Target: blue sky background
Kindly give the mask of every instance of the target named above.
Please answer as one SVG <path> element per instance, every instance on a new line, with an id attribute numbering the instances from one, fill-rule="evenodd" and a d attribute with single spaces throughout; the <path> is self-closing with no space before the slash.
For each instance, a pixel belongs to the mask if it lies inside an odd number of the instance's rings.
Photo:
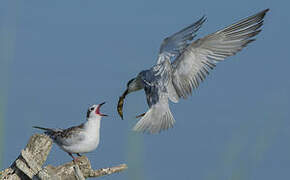
<path id="1" fill-rule="evenodd" d="M 94 168 L 99 168 L 128 162 L 129 170 L 123 173 L 99 178 L 109 180 L 119 179 L 128 180 L 193 179 L 216 180 L 255 180 L 290 179 L 290 126 L 289 101 L 290 83 L 288 70 L 290 65 L 289 52 L 289 32 L 290 28 L 289 1 L 251 0 L 236 1 L 230 0 L 190 0 L 162 1 L 146 0 L 118 1 L 104 0 L 60 1 L 56 0 L 44 1 L 28 1 L 4 0 L 0 2 L 0 61 L 1 99 L 0 106 L 3 144 L 2 153 L 2 167 L 7 167 L 15 160 L 31 135 L 40 131 L 32 129 L 33 125 L 64 128 L 84 122 L 87 108 L 92 104 L 107 101 L 102 111 L 110 116 L 102 120 L 100 146 L 96 151 L 87 154 Z M 120 120 L 116 112 L 116 104 L 119 96 L 124 91 L 127 81 L 140 71 L 154 65 L 160 44 L 164 38 L 199 19 L 202 15 L 206 15 L 208 19 L 198 33 L 198 37 L 214 32 L 240 19 L 253 14 L 266 8 L 272 9 L 266 16 L 263 31 L 258 36 L 256 41 L 252 43 L 240 53 L 219 64 L 206 80 L 188 100 L 182 100 L 177 104 L 170 104 L 176 121 L 175 127 L 158 135 L 141 135 L 130 131 L 136 121 L 133 117 L 137 114 L 145 112 L 147 107 L 143 91 L 128 95 L 124 110 L 125 121 Z M 69 156 L 58 148 L 54 146 L 47 160 L 47 164 L 58 165 L 71 160 Z"/>

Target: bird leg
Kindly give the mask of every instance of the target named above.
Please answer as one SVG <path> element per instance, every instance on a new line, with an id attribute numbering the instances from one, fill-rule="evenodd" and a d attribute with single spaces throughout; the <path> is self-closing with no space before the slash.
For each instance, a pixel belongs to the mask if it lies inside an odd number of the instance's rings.
<path id="1" fill-rule="evenodd" d="M 136 116 L 136 118 L 144 117 L 143 116 L 147 113 L 143 113 L 141 114 Z"/>
<path id="2" fill-rule="evenodd" d="M 75 153 L 80 157 L 82 156 L 78 153 Z"/>
<path id="3" fill-rule="evenodd" d="M 68 154 L 72 157 L 75 164 L 77 164 L 77 158 L 76 158 L 72 155 L 73 154 L 68 152 Z"/>

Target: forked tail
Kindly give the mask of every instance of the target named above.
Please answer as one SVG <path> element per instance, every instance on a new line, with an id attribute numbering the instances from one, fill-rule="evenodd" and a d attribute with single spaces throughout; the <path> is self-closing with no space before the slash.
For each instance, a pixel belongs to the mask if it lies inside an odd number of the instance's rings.
<path id="1" fill-rule="evenodd" d="M 55 130 L 50 128 L 46 128 L 37 126 L 33 126 L 33 128 L 44 130 L 44 133 L 48 135 L 48 136 L 52 136 L 58 131 Z"/>
<path id="2" fill-rule="evenodd" d="M 167 130 L 168 128 L 172 128 L 175 122 L 175 121 L 172 115 L 168 106 L 167 104 L 167 108 L 162 107 L 162 109 L 156 104 L 157 105 L 153 105 L 146 113 L 137 123 L 133 129 L 134 131 L 143 132 L 147 132 L 152 134 L 162 132 L 160 131 Z"/>

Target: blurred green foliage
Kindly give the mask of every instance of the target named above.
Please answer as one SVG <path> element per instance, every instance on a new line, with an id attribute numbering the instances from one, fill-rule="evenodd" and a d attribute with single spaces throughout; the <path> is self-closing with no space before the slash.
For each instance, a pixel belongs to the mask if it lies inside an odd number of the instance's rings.
<path id="1" fill-rule="evenodd" d="M 128 170 L 128 179 L 131 180 L 137 180 L 135 179 L 141 180 L 145 179 L 144 174 L 144 163 L 143 144 L 144 144 L 143 140 L 143 136 L 141 133 L 137 133 L 132 131 L 130 131 L 128 135 L 128 151 L 127 149 L 128 156 L 128 167 L 130 167 Z M 133 121 L 132 121 L 130 122 L 135 122 Z"/>

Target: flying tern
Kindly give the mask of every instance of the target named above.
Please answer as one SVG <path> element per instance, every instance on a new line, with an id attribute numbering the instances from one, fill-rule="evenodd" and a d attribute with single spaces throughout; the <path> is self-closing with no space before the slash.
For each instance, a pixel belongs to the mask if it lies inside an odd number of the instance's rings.
<path id="1" fill-rule="evenodd" d="M 93 105 L 88 109 L 87 114 L 87 122 L 83 123 L 78 126 L 74 126 L 67 129 L 53 129 L 34 126 L 34 128 L 45 130 L 44 133 L 51 137 L 53 140 L 60 148 L 66 152 L 72 157 L 75 162 L 76 158 L 71 154 L 76 154 L 81 157 L 80 153 L 85 153 L 90 152 L 94 150 L 98 147 L 100 136 L 100 125 L 102 117 L 107 115 L 100 113 L 100 108 L 105 102 L 98 105 Z"/>
<path id="2" fill-rule="evenodd" d="M 135 117 L 142 117 L 132 130 L 143 132 L 156 133 L 172 127 L 175 121 L 169 108 L 168 99 L 175 103 L 181 98 L 186 99 L 199 85 L 206 77 L 211 69 L 215 67 L 218 62 L 222 61 L 228 57 L 234 55 L 256 39 L 252 38 L 260 33 L 263 22 L 263 18 L 270 9 L 266 9 L 256 14 L 241 20 L 216 32 L 199 39 L 192 41 L 195 37 L 197 32 L 206 20 L 204 16 L 196 22 L 169 37 L 165 38 L 162 43 L 160 49 L 157 59 L 157 64 L 149 69 L 141 71 L 138 75 L 127 83 L 127 88 L 119 100 L 117 108 L 119 114 L 123 120 L 123 105 L 126 95 L 132 92 L 144 89 L 149 109 L 147 112 Z"/>

